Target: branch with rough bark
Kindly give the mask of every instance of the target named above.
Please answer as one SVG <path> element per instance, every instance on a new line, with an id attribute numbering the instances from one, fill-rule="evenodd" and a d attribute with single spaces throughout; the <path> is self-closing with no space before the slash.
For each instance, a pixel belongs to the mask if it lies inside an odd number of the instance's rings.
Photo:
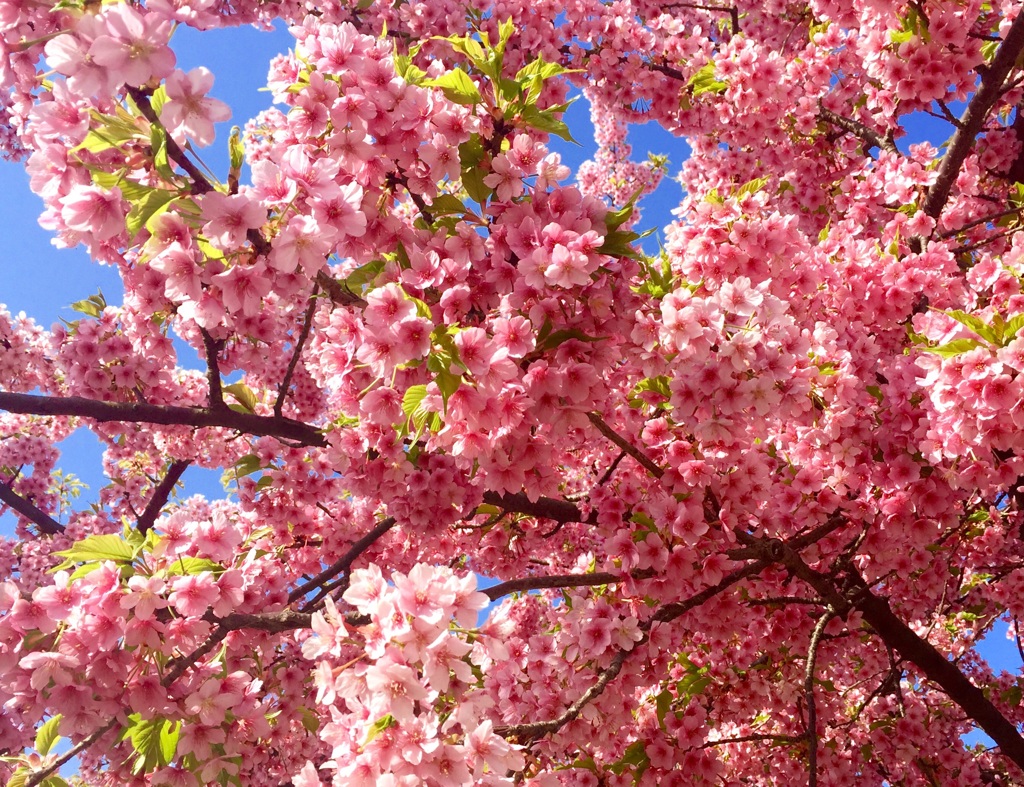
<path id="1" fill-rule="evenodd" d="M 326 583 L 337 575 L 348 571 L 354 561 L 374 543 L 395 525 L 396 521 L 392 516 L 380 522 L 362 537 L 355 542 L 345 554 L 310 580 L 292 591 L 288 599 L 289 603 L 294 603 L 312 591 L 322 587 Z M 321 592 L 313 599 L 308 602 L 309 606 L 315 605 L 324 596 Z"/>
<path id="2" fill-rule="evenodd" d="M 605 572 L 599 572 L 584 574 L 550 575 L 546 576 L 526 577 L 506 581 L 482 590 L 493 601 L 511 593 L 540 589 L 557 589 L 573 587 L 589 587 L 621 583 L 629 579 L 638 580 L 655 577 L 658 573 L 650 569 L 632 571 L 627 576 Z"/>
<path id="3" fill-rule="evenodd" d="M 275 416 L 279 418 L 283 416 L 283 406 L 288 394 L 294 372 L 297 366 L 311 329 L 312 321 L 316 308 L 319 285 L 315 285 L 310 296 L 300 332 L 294 343 L 292 355 L 278 390 L 278 395 L 273 408 Z"/>
<path id="4" fill-rule="evenodd" d="M 863 579 L 849 567 L 848 571 L 854 590 L 844 597 L 836 587 L 836 580 L 809 567 L 789 544 L 773 539 L 757 539 L 755 549 L 759 549 L 765 559 L 782 564 L 798 577 L 812 587 L 841 615 L 843 610 L 856 609 L 886 645 L 899 652 L 903 659 L 916 665 L 926 678 L 939 685 L 953 701 L 997 743 L 1002 754 L 1024 769 L 1024 739 L 1016 728 L 962 672 L 927 641 L 922 638 L 894 614 L 887 601 L 873 594 Z"/>
<path id="5" fill-rule="evenodd" d="M 31 521 L 39 527 L 41 533 L 48 535 L 56 535 L 65 531 L 65 527 L 33 503 L 15 492 L 12 487 L 0 481 L 0 500 L 15 511 Z"/>
<path id="6" fill-rule="evenodd" d="M 960 119 L 949 146 L 939 165 L 935 181 L 929 189 L 922 206 L 923 213 L 937 220 L 948 201 L 950 193 L 963 164 L 969 154 L 993 107 L 1003 93 L 1003 87 L 1007 77 L 1024 49 L 1024 14 L 1018 14 L 1000 45 L 992 62 L 981 74 L 981 85 L 972 98 Z"/>
<path id="7" fill-rule="evenodd" d="M 82 417 L 104 422 L 144 423 L 162 425 L 224 428 L 255 436 L 270 436 L 306 446 L 326 447 L 327 440 L 317 427 L 287 418 L 270 417 L 238 412 L 226 407 L 215 409 L 132 403 L 105 402 L 79 397 L 46 396 L 0 392 L 0 409 L 15 413 L 48 416 Z"/>
<path id="8" fill-rule="evenodd" d="M 819 108 L 818 115 L 820 119 L 829 124 L 852 134 L 860 139 L 868 149 L 873 147 L 886 152 L 897 153 L 898 151 L 890 131 L 883 136 L 863 123 L 839 114 L 822 106 L 819 100 Z"/>
<path id="9" fill-rule="evenodd" d="M 186 469 L 190 465 L 190 461 L 180 460 L 172 462 L 166 474 L 154 491 L 145 509 L 137 521 L 137 528 L 139 532 L 144 534 L 152 528 L 163 507 L 167 502 L 172 491 Z"/>

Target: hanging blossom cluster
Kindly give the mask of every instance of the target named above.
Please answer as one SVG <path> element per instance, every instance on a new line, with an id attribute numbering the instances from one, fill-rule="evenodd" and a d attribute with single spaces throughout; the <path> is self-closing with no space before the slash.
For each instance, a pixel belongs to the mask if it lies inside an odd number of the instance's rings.
<path id="1" fill-rule="evenodd" d="M 0 308 L 0 511 L 14 532 L 0 541 L 0 776 L 13 785 L 61 786 L 70 761 L 83 785 L 364 785 L 1009 784 L 1024 780 L 1021 669 L 986 662 L 977 645 L 1004 632 L 1021 646 L 1024 478 L 1021 66 L 1024 17 L 1010 0 L 683 3 L 625 2 L 176 2 L 6 3 L 0 10 L 0 151 L 24 164 L 56 246 L 82 246 L 125 283 L 121 304 L 83 291 L 74 319 L 46 330 L 14 304 Z M 208 67 L 182 70 L 173 51 L 174 30 L 285 23 L 296 44 L 269 64 L 271 108 L 227 132 L 230 107 Z M 86 491 L 61 465 L 61 442 L 83 429 L 101 441 L 107 487 Z M 643 210 L 672 163 L 684 193 L 658 243 L 642 240 Z M 573 95 L 590 102 L 595 153 L 573 173 L 558 145 L 586 135 L 564 122 Z M 640 123 L 657 124 L 681 144 L 638 162 L 630 143 Z M 951 139 L 907 144 L 908 127 L 925 112 L 948 124 Z M 222 499 L 191 494 L 197 469 L 222 474 Z M 226 145 L 223 171 L 201 167 L 196 151 Z M 967 744 L 980 729 L 995 746 Z"/>

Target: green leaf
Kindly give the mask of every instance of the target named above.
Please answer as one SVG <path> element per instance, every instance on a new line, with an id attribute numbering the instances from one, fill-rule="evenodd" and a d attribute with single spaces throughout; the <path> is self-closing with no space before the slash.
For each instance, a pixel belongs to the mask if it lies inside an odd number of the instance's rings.
<path id="1" fill-rule="evenodd" d="M 482 205 L 488 200 L 493 191 L 484 182 L 484 174 L 482 170 L 477 167 L 463 168 L 461 179 L 463 187 L 466 191 L 470 198 Z"/>
<path id="2" fill-rule="evenodd" d="M 169 764 L 175 754 L 181 723 L 174 723 L 159 717 L 146 720 L 136 713 L 128 716 L 130 723 L 122 733 L 121 740 L 130 739 L 136 756 L 132 772 L 137 775 L 146 773 Z"/>
<path id="3" fill-rule="evenodd" d="M 167 721 L 160 730 L 159 735 L 159 744 L 161 765 L 166 765 L 173 761 L 175 756 L 181 728 L 181 722 L 173 722 Z"/>
<path id="4" fill-rule="evenodd" d="M 235 462 L 230 471 L 233 476 L 246 476 L 259 471 L 263 469 L 262 460 L 255 454 L 247 454 Z"/>
<path id="5" fill-rule="evenodd" d="M 441 216 L 448 215 L 463 214 L 467 211 L 464 203 L 457 197 L 451 194 L 440 194 L 432 200 L 430 207 L 430 212 L 435 218 Z"/>
<path id="6" fill-rule="evenodd" d="M 446 97 L 453 102 L 466 105 L 482 103 L 482 97 L 476 85 L 466 72 L 456 68 L 435 79 L 424 80 L 423 86 L 440 88 Z"/>
<path id="7" fill-rule="evenodd" d="M 656 696 L 656 714 L 659 725 L 664 732 L 666 730 L 665 723 L 665 718 L 670 709 L 672 701 L 672 695 L 668 690 L 664 690 Z"/>
<path id="8" fill-rule="evenodd" d="M 182 556 L 169 565 L 165 571 L 168 576 L 193 576 L 208 572 L 218 575 L 224 572 L 225 567 L 207 558 L 203 558 L 188 556 Z"/>
<path id="9" fill-rule="evenodd" d="M 44 756 L 48 754 L 51 750 L 56 741 L 60 739 L 58 728 L 63 715 L 57 714 L 48 719 L 38 730 L 35 738 L 34 747 L 39 754 Z"/>
<path id="10" fill-rule="evenodd" d="M 728 87 L 728 83 L 715 78 L 716 67 L 714 62 L 710 62 L 693 74 L 688 83 L 691 94 L 695 96 L 705 93 L 712 93 L 719 94 L 724 92 Z"/>
<path id="11" fill-rule="evenodd" d="M 162 83 L 153 93 L 150 99 L 150 103 L 153 110 L 158 116 L 160 115 L 163 107 L 168 99 L 168 95 L 165 87 Z"/>
<path id="12" fill-rule="evenodd" d="M 143 227 L 154 217 L 166 211 L 177 195 L 173 192 L 164 190 L 152 190 L 138 202 L 133 200 L 133 205 L 126 219 L 126 224 L 130 238 L 134 239 Z"/>
<path id="13" fill-rule="evenodd" d="M 73 544 L 69 549 L 53 553 L 65 558 L 64 562 L 53 570 L 68 568 L 79 563 L 95 561 L 112 561 L 118 563 L 131 563 L 134 558 L 134 549 L 120 536 L 112 534 L 95 534 Z"/>
<path id="14" fill-rule="evenodd" d="M 484 158 L 484 148 L 479 134 L 473 134 L 469 139 L 459 145 L 459 156 L 462 167 L 464 171 L 478 166 Z"/>
<path id="15" fill-rule="evenodd" d="M 384 731 L 398 723 L 390 713 L 374 722 L 369 728 L 364 746 L 372 741 Z"/>
<path id="16" fill-rule="evenodd" d="M 979 318 L 960 310 L 947 310 L 941 312 L 967 327 L 979 336 L 989 342 L 996 343 L 996 335 L 992 328 L 987 325 Z"/>
<path id="17" fill-rule="evenodd" d="M 344 281 L 344 286 L 353 293 L 357 294 L 361 294 L 365 288 L 370 286 L 384 269 L 386 264 L 383 259 L 375 259 L 357 268 L 348 275 Z"/>
<path id="18" fill-rule="evenodd" d="M 942 357 L 950 357 L 967 352 L 980 346 L 979 341 L 964 338 L 951 341 L 944 345 L 933 347 L 920 347 L 921 350 L 927 352 L 939 355 Z"/>
<path id="19" fill-rule="evenodd" d="M 590 336 L 577 329 L 561 329 L 551 333 L 538 342 L 536 347 L 536 351 L 542 353 L 553 349 L 570 340 L 575 340 L 587 343 L 595 343 L 605 339 L 608 337 L 598 337 Z"/>
<path id="20" fill-rule="evenodd" d="M 167 138 L 166 131 L 160 126 L 154 123 L 150 130 L 150 146 L 152 151 L 154 166 L 158 173 L 166 180 L 171 181 L 175 178 L 174 172 L 171 166 L 167 146 Z"/>
<path id="21" fill-rule="evenodd" d="M 519 114 L 520 119 L 528 126 L 549 133 L 554 134 L 571 143 L 579 145 L 577 141 L 573 138 L 566 124 L 561 120 L 555 117 L 555 113 L 551 110 L 540 110 L 535 105 L 531 104 L 524 107 Z"/>
<path id="22" fill-rule="evenodd" d="M 420 409 L 427 394 L 427 385 L 413 385 L 406 390 L 403 396 L 403 400 L 401 406 L 406 417 L 412 419 Z"/>
<path id="23" fill-rule="evenodd" d="M 634 232 L 616 230 L 607 234 L 601 247 L 597 248 L 598 253 L 613 257 L 624 257 L 634 259 L 639 259 L 643 256 L 631 245 L 644 236 Z"/>
<path id="24" fill-rule="evenodd" d="M 320 718 L 308 708 L 302 706 L 299 710 L 301 718 L 301 722 L 304 728 L 311 734 L 316 734 L 320 727 Z"/>
<path id="25" fill-rule="evenodd" d="M 75 311 L 91 317 L 98 318 L 106 307 L 107 304 L 101 290 L 88 298 L 72 303 L 70 307 Z"/>
<path id="26" fill-rule="evenodd" d="M 246 412 L 254 413 L 258 402 L 257 398 L 250 388 L 243 383 L 236 383 L 222 387 L 223 392 L 231 395 Z"/>
<path id="27" fill-rule="evenodd" d="M 738 199 L 748 194 L 753 194 L 759 192 L 770 180 L 769 176 L 756 178 L 745 183 L 738 188 L 736 195 Z"/>
<path id="28" fill-rule="evenodd" d="M 1017 335 L 1024 326 L 1024 313 L 1013 316 L 1005 323 L 1002 340 L 1004 344 L 1009 344 Z"/>
<path id="29" fill-rule="evenodd" d="M 411 84 L 418 85 L 422 84 L 427 75 L 425 71 L 413 64 L 410 56 L 403 54 L 395 54 L 394 59 L 396 72 L 407 82 Z"/>

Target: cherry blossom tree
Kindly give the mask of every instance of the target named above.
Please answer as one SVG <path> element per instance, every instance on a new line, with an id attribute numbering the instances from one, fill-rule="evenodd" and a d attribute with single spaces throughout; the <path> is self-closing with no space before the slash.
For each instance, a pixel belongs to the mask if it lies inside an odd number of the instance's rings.
<path id="1" fill-rule="evenodd" d="M 85 785 L 192 785 L 1004 785 L 1024 783 L 1024 675 L 995 669 L 977 652 L 979 640 L 1008 626 L 1024 658 L 1024 333 L 1024 16 L 1011 0 L 474 1 L 2 0 L 2 150 L 25 163 L 58 246 L 81 246 L 124 280 L 123 304 L 84 298 L 79 320 L 49 329 L 0 309 L 0 501 L 18 533 L 0 547 L 0 770 L 10 785 L 64 785 L 59 769 L 73 760 Z M 213 130 L 230 112 L 210 70 L 177 67 L 174 31 L 286 22 L 295 50 L 269 64 L 274 106 L 225 139 Z M 656 255 L 641 249 L 642 207 L 665 167 L 634 160 L 627 134 L 638 123 L 657 123 L 693 148 L 679 176 L 686 193 Z M 99 437 L 108 484 L 87 507 L 62 496 L 59 442 L 80 428 Z M 570 94 L 581 90 L 592 107 L 597 153 L 574 174 L 551 148 L 551 138 L 587 134 L 562 120 Z M 924 112 L 948 122 L 951 138 L 943 148 L 903 142 L 908 123 Z M 222 500 L 179 491 L 199 467 L 223 472 Z M 202 166 L 199 148 L 228 145 L 228 172 Z M 177 363 L 182 342 L 201 354 L 202 371 Z M 979 730 L 992 745 L 964 742 Z"/>

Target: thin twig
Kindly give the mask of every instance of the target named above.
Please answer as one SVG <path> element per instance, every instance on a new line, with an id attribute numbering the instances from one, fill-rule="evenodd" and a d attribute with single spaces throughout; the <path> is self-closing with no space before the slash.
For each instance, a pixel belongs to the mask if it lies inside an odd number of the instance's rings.
<path id="1" fill-rule="evenodd" d="M 44 768 L 34 772 L 24 781 L 25 787 L 36 787 L 61 768 L 91 746 L 116 725 L 118 721 L 115 717 L 69 749 Z"/>
<path id="2" fill-rule="evenodd" d="M 826 122 L 850 133 L 859 138 L 868 148 L 873 147 L 892 153 L 898 153 L 898 150 L 890 134 L 882 135 L 860 122 L 841 115 L 824 107 L 819 103 L 819 117 Z"/>
<path id="3" fill-rule="evenodd" d="M 1015 641 L 1018 652 L 1019 653 L 1023 664 L 1024 662 L 1024 646 L 1021 639 L 1019 628 L 1019 623 L 1018 619 L 1015 615 L 1013 621 Z"/>
<path id="4" fill-rule="evenodd" d="M 725 12 L 730 15 L 731 29 L 734 35 L 740 32 L 739 12 L 737 6 L 719 6 L 682 2 L 674 2 L 661 7 L 665 10 L 677 8 L 685 8 L 697 10 L 704 10 L 714 12 Z"/>
<path id="5" fill-rule="evenodd" d="M 145 534 L 153 526 L 163 507 L 167 502 L 172 491 L 191 462 L 187 460 L 177 460 L 172 462 L 164 477 L 154 491 L 145 509 L 137 521 L 137 528 L 139 532 Z"/>
<path id="6" fill-rule="evenodd" d="M 59 523 L 33 503 L 15 492 L 8 484 L 0 482 L 0 500 L 14 510 L 37 525 L 42 533 L 48 535 L 55 535 L 65 532 L 65 526 Z"/>
<path id="7" fill-rule="evenodd" d="M 597 482 L 598 487 L 605 485 L 614 473 L 622 459 L 627 455 L 625 451 L 621 451 L 609 466 L 605 472 Z"/>
<path id="8" fill-rule="evenodd" d="M 165 134 L 165 142 L 167 149 L 168 157 L 180 166 L 193 181 L 191 189 L 193 194 L 203 194 L 213 191 L 214 187 L 205 176 L 178 145 L 170 134 Z M 162 127 L 159 118 L 153 109 L 148 96 L 142 89 L 128 86 L 126 90 L 143 115 L 150 123 Z"/>
<path id="9" fill-rule="evenodd" d="M 284 404 L 291 382 L 292 377 L 299 361 L 305 343 L 309 335 L 313 316 L 316 308 L 319 286 L 316 283 L 310 296 L 299 335 L 295 342 L 293 353 L 279 388 L 277 399 L 273 408 L 275 416 L 282 417 Z"/>
<path id="10" fill-rule="evenodd" d="M 606 424 L 599 414 L 592 412 L 587 414 L 589 419 L 603 435 L 632 457 L 656 478 L 661 478 L 665 471 Z"/>
<path id="11" fill-rule="evenodd" d="M 708 748 L 721 745 L 738 744 L 752 742 L 770 742 L 789 745 L 794 745 L 806 743 L 806 736 L 802 735 L 771 734 L 755 733 L 746 735 L 732 738 L 726 738 L 710 741 L 706 741 L 700 748 Z"/>

